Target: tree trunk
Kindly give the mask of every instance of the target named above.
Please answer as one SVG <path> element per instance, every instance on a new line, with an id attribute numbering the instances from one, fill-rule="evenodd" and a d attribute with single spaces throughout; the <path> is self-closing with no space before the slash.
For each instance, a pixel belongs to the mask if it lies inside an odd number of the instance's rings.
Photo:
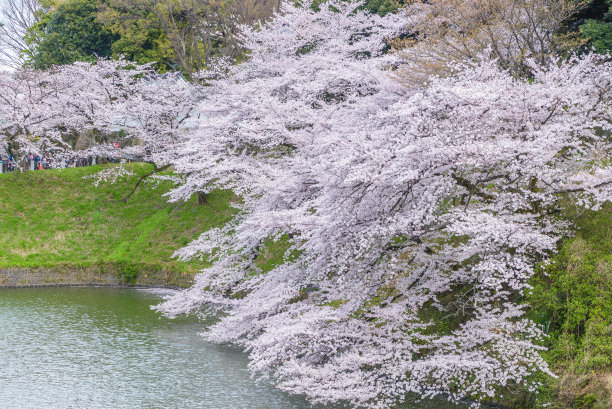
<path id="1" fill-rule="evenodd" d="M 198 201 L 198 205 L 203 205 L 208 204 L 208 194 L 204 192 L 199 191 L 198 193 L 197 191 Z"/>

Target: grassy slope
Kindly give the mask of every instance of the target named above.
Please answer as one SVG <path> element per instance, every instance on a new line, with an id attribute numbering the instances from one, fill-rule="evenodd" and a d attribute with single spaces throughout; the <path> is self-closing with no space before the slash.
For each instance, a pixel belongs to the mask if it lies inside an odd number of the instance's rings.
<path id="1" fill-rule="evenodd" d="M 169 204 L 162 195 L 172 186 L 167 181 L 158 186 L 145 182 L 126 203 L 116 201 L 131 191 L 138 177 L 134 176 L 119 181 L 114 184 L 102 183 L 96 188 L 91 180 L 82 178 L 100 170 L 101 166 L 94 167 L 28 172 L 19 175 L 5 174 L 0 176 L 0 268 L 19 267 L 56 267 L 67 268 L 97 266 L 116 268 L 119 274 L 134 275 L 140 271 L 153 269 L 193 275 L 205 262 L 180 263 L 171 257 L 173 251 L 195 238 L 203 231 L 227 221 L 235 211 L 229 204 L 233 199 L 231 192 L 214 192 L 206 205 L 198 206 L 194 198 L 187 203 Z M 135 174 L 143 174 L 152 168 L 143 164 L 129 164 Z"/>

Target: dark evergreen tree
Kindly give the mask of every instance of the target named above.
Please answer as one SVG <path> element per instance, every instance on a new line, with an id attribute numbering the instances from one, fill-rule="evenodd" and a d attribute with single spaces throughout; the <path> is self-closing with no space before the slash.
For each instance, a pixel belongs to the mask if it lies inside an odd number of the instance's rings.
<path id="1" fill-rule="evenodd" d="M 71 0 L 61 4 L 56 9 L 44 15 L 40 22 L 30 28 L 25 41 L 34 46 L 29 58 L 28 63 L 36 68 L 43 69 L 56 65 L 70 64 L 76 61 L 93 61 L 100 57 L 109 57 L 112 53 L 111 46 L 117 36 L 104 28 L 97 20 L 98 9 L 95 0 Z"/>

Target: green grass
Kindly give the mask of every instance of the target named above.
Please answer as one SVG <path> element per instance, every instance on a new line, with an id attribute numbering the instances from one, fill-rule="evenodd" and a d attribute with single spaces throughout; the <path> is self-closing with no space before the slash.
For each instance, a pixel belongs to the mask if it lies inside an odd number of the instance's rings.
<path id="1" fill-rule="evenodd" d="M 532 281 L 533 288 L 525 300 L 530 304 L 530 317 L 543 326 L 549 336 L 546 342 L 548 348 L 545 357 L 553 370 L 559 376 L 558 380 L 549 379 L 543 398 L 549 402 L 548 409 L 603 409 L 612 407 L 612 204 L 599 211 L 567 216 L 577 221 L 578 230 L 576 235 L 563 241 L 559 252 L 548 266 L 541 268 Z"/>
<path id="2" fill-rule="evenodd" d="M 195 197 L 184 203 L 168 203 L 164 195 L 171 187 L 170 181 L 159 184 L 143 183 L 125 203 L 120 201 L 134 186 L 139 176 L 153 169 L 147 164 L 128 164 L 128 168 L 137 174 L 111 184 L 102 182 L 97 188 L 91 180 L 83 177 L 102 170 L 103 166 L 40 171 L 0 175 L 0 268 L 21 268 L 54 267 L 68 268 L 98 266 L 103 269 L 112 268 L 127 281 L 132 281 L 141 271 L 161 271 L 193 276 L 199 269 L 207 266 L 206 261 L 180 262 L 171 257 L 173 252 L 197 237 L 204 231 L 227 222 L 236 211 L 230 204 L 236 199 L 230 191 L 214 191 L 209 196 L 207 204 L 198 205 Z"/>

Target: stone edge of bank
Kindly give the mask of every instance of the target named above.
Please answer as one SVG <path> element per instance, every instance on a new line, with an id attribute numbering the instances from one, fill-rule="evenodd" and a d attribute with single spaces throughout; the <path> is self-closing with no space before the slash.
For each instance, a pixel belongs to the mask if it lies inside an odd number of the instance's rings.
<path id="1" fill-rule="evenodd" d="M 59 268 L 49 267 L 36 267 L 32 268 L 0 268 L 0 288 L 47 287 L 70 286 L 102 286 L 125 287 L 147 287 L 188 288 L 193 282 L 193 275 L 183 274 L 165 271 L 139 271 L 134 279 L 127 281 L 114 271 L 102 271 L 98 268 L 92 267 L 63 267 Z"/>

